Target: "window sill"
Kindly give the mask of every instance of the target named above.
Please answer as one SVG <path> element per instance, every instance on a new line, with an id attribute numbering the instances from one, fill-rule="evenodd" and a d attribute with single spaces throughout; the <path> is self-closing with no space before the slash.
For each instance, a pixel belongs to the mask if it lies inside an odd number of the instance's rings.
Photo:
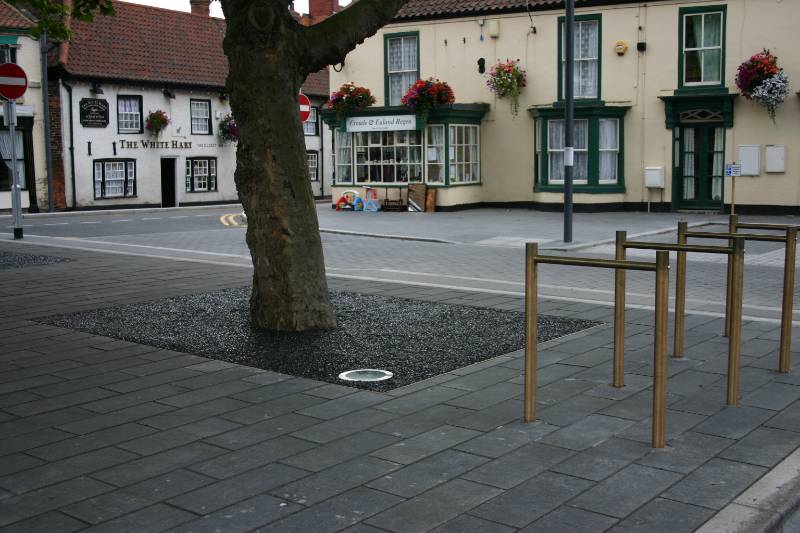
<path id="1" fill-rule="evenodd" d="M 726 86 L 718 84 L 713 84 L 709 85 L 698 85 L 684 86 L 680 87 L 674 91 L 674 96 L 683 96 L 706 95 L 710 96 L 717 95 L 727 95 L 731 94 Z"/>
<path id="2" fill-rule="evenodd" d="M 192 191 L 186 190 L 188 191 L 184 191 L 188 194 L 200 194 L 215 193 L 219 191 L 217 190 L 198 190 Z"/>
<path id="3" fill-rule="evenodd" d="M 135 198 L 133 199 L 138 198 L 138 195 L 130 195 L 126 196 L 114 196 L 94 197 L 94 200 L 121 200 Z"/>
<path id="4" fill-rule="evenodd" d="M 123 135 L 141 135 L 145 132 L 143 131 L 118 131 L 118 134 Z"/>
<path id="5" fill-rule="evenodd" d="M 597 194 L 614 194 L 625 193 L 625 185 L 616 184 L 614 185 L 574 185 L 572 190 L 576 193 Z M 563 193 L 564 189 L 563 185 L 540 184 L 536 184 L 534 188 L 534 192 L 554 192 Z"/>

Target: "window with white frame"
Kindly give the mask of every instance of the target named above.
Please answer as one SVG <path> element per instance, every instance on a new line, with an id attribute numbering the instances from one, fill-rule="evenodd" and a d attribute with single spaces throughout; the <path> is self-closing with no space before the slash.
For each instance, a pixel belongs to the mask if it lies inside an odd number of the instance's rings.
<path id="1" fill-rule="evenodd" d="M 0 45 L 0 63 L 16 63 L 17 59 L 17 47 L 10 45 Z"/>
<path id="2" fill-rule="evenodd" d="M 722 12 L 714 12 L 683 14 L 683 37 L 682 48 L 683 70 L 683 85 L 717 85 L 722 83 L 724 17 Z"/>
<path id="3" fill-rule="evenodd" d="M 190 100 L 191 118 L 191 133 L 201 135 L 210 135 L 212 132 L 211 121 L 211 104 L 210 100 L 195 100 Z"/>
<path id="4" fill-rule="evenodd" d="M 307 160 L 309 172 L 309 177 L 311 181 L 319 181 L 318 168 L 319 153 L 315 151 L 307 151 Z"/>
<path id="5" fill-rule="evenodd" d="M 426 157 L 427 173 L 427 184 L 441 185 L 445 183 L 445 126 L 440 124 L 427 126 L 427 133 Z"/>
<path id="6" fill-rule="evenodd" d="M 186 192 L 211 192 L 217 190 L 217 162 L 216 158 L 187 158 L 186 163 Z"/>
<path id="7" fill-rule="evenodd" d="M 118 98 L 118 133 L 142 133 L 142 96 L 120 95 Z"/>
<path id="8" fill-rule="evenodd" d="M 131 197 L 136 196 L 136 165 L 135 160 L 121 160 L 95 160 L 93 163 L 94 185 L 94 193 L 96 199 L 105 198 L 110 198 Z"/>
<path id="9" fill-rule="evenodd" d="M 549 184 L 564 184 L 564 164 L 565 130 L 564 120 L 548 120 L 548 140 Z M 588 180 L 588 119 L 576 119 L 574 125 L 574 171 L 573 184 L 586 184 Z"/>
<path id="10" fill-rule="evenodd" d="M 411 85 L 419 79 L 418 50 L 418 35 L 390 36 L 386 38 L 387 55 L 386 73 L 388 81 L 388 105 L 396 106 L 401 104 L 401 100 Z"/>
<path id="11" fill-rule="evenodd" d="M 303 131 L 306 136 L 315 136 L 319 135 L 318 130 L 318 107 L 310 107 L 310 113 L 309 118 L 303 122 Z"/>
<path id="12" fill-rule="evenodd" d="M 590 15 L 596 18 L 584 20 L 575 20 L 574 39 L 575 58 L 574 63 L 574 98 L 599 98 L 599 86 L 600 60 L 599 55 L 600 23 L 599 16 Z M 562 84 L 561 97 L 564 98 L 564 77 L 566 61 L 564 23 L 561 22 L 561 76 Z"/>
<path id="13" fill-rule="evenodd" d="M 354 134 L 356 173 L 356 183 L 397 183 L 422 182 L 423 177 L 422 152 L 422 135 L 420 131 L 387 131 L 359 132 Z"/>
<path id="14" fill-rule="evenodd" d="M 335 179 L 337 183 L 346 184 L 352 183 L 353 179 L 352 164 L 353 151 L 352 144 L 352 140 L 353 134 L 336 129 L 334 138 L 335 148 Z"/>
<path id="15" fill-rule="evenodd" d="M 479 125 L 449 125 L 449 184 L 476 183 L 480 181 L 480 174 Z"/>

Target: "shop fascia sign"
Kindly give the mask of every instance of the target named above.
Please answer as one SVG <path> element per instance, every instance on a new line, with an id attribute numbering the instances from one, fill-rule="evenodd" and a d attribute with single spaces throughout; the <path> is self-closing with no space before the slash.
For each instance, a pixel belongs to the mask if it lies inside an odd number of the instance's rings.
<path id="1" fill-rule="evenodd" d="M 122 149 L 192 149 L 192 141 L 181 141 L 177 140 L 165 141 L 143 139 L 135 141 L 123 140 L 119 141 L 121 150 Z"/>
<path id="2" fill-rule="evenodd" d="M 417 130 L 417 117 L 412 114 L 408 115 L 395 115 L 379 116 L 357 117 L 348 117 L 345 124 L 347 132 L 397 131 Z"/>

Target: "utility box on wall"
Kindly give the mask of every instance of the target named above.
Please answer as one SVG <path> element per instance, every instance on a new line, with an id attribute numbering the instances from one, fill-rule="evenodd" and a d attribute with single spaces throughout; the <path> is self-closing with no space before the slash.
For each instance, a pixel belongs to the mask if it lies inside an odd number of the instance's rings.
<path id="1" fill-rule="evenodd" d="M 741 167 L 741 176 L 756 176 L 760 175 L 760 145 L 738 145 L 737 162 Z"/>
<path id="2" fill-rule="evenodd" d="M 665 181 L 664 166 L 653 166 L 651 167 L 645 167 L 644 177 L 645 175 L 645 186 L 648 188 L 659 188 L 663 189 L 665 186 Z"/>
<path id="3" fill-rule="evenodd" d="M 768 173 L 781 173 L 785 172 L 785 145 L 766 145 L 766 162 L 765 171 Z"/>

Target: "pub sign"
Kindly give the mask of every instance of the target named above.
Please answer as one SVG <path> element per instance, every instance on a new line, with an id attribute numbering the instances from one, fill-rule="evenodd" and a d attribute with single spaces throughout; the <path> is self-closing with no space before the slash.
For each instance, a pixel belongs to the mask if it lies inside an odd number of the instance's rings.
<path id="1" fill-rule="evenodd" d="M 109 105 L 107 100 L 95 98 L 82 98 L 79 103 L 79 108 L 80 124 L 85 127 L 91 127 L 104 128 L 108 126 L 109 122 Z"/>

